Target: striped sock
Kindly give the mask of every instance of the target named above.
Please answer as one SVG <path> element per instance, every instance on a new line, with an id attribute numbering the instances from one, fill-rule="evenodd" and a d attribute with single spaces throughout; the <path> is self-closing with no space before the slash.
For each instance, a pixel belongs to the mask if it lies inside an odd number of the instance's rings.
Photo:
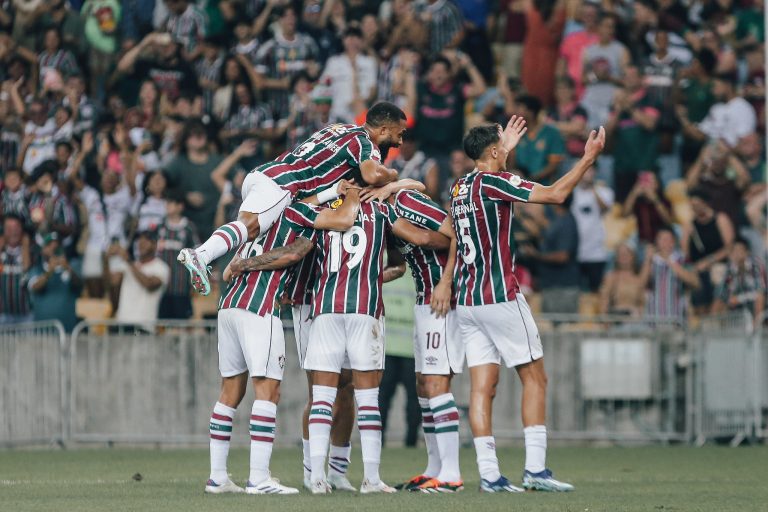
<path id="1" fill-rule="evenodd" d="M 437 476 L 440 472 L 441 466 L 440 455 L 436 439 L 433 417 L 428 398 L 418 397 L 419 404 L 421 409 L 422 419 L 422 427 L 428 456 L 427 467 L 424 471 L 423 475 L 433 478 Z"/>
<path id="2" fill-rule="evenodd" d="M 429 403 L 434 419 L 436 443 L 438 447 L 441 463 L 441 470 L 437 478 L 441 481 L 448 482 L 455 482 L 460 480 L 459 457 L 459 414 L 455 402 L 454 397 L 450 392 L 430 399 Z"/>
<path id="3" fill-rule="evenodd" d="M 216 402 L 211 417 L 209 426 L 210 438 L 210 462 L 211 468 L 210 479 L 218 484 L 222 484 L 228 480 L 227 461 L 230 444 L 233 419 L 235 409 L 227 406 L 219 402 Z"/>
<path id="4" fill-rule="evenodd" d="M 381 454 L 382 434 L 382 423 L 378 403 L 379 387 L 370 389 L 354 390 L 358 413 L 357 420 L 360 433 L 364 471 L 364 476 L 371 484 L 376 484 L 380 481 L 379 470 Z"/>
<path id="5" fill-rule="evenodd" d="M 248 230 L 244 223 L 240 221 L 235 221 L 224 225 L 215 230 L 213 234 L 201 246 L 196 249 L 197 254 L 203 264 L 206 265 L 227 253 L 229 251 L 238 247 L 248 239 Z"/>
<path id="6" fill-rule="evenodd" d="M 337 389 L 334 387 L 313 385 L 313 401 L 310 409 L 309 422 L 310 450 L 312 477 L 313 482 L 325 480 L 325 462 L 329 447 L 333 405 L 335 401 Z"/>
<path id="7" fill-rule="evenodd" d="M 330 450 L 328 467 L 329 465 L 329 471 L 332 471 L 341 475 L 346 475 L 350 463 L 351 449 L 351 443 L 347 442 L 345 446 L 336 446 L 331 443 Z"/>
<path id="8" fill-rule="evenodd" d="M 256 400 L 253 404 L 250 422 L 250 436 L 251 440 L 250 453 L 250 468 L 249 483 L 258 485 L 269 477 L 269 466 L 275 435 L 275 424 L 277 408 L 276 404 L 268 401 Z"/>

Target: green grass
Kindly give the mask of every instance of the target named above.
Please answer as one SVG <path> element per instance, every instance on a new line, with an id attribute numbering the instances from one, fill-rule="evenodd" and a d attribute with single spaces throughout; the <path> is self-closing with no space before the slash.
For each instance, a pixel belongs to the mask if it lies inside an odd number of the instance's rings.
<path id="1" fill-rule="evenodd" d="M 458 495 L 428 495 L 356 496 L 345 494 L 315 497 L 303 492 L 298 496 L 206 496 L 201 492 L 208 473 L 208 456 L 205 450 L 162 450 L 96 449 L 65 451 L 0 451 L 0 512 L 43 510 L 47 512 L 135 510 L 139 511 L 307 511 L 311 512 L 373 510 L 377 512 L 416 510 L 420 512 L 466 510 L 477 512 L 497 510 L 534 512 L 539 511 L 739 511 L 768 510 L 768 447 L 739 448 L 715 447 L 696 448 L 678 447 L 603 448 L 565 447 L 549 449 L 549 463 L 558 477 L 576 484 L 576 492 L 568 494 L 483 495 L 477 492 L 478 478 L 472 450 L 462 450 L 461 458 L 466 490 Z M 386 448 L 383 455 L 382 478 L 391 485 L 423 470 L 424 454 L 422 450 Z M 301 463 L 299 449 L 277 449 L 273 455 L 272 470 L 285 484 L 301 487 Z M 498 453 L 503 471 L 514 481 L 519 481 L 523 459 L 522 448 L 501 448 Z M 242 482 L 247 475 L 248 452 L 238 449 L 231 454 L 229 467 L 235 481 Z M 361 474 L 360 454 L 355 452 L 351 468 L 351 481 L 359 485 Z M 132 476 L 138 472 L 142 475 L 141 481 L 133 481 Z"/>

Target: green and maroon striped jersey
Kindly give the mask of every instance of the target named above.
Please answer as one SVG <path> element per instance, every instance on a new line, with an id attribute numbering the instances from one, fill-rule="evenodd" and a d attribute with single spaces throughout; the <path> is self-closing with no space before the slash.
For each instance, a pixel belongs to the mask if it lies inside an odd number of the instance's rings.
<path id="1" fill-rule="evenodd" d="M 514 212 L 513 202 L 527 202 L 534 184 L 508 172 L 491 173 L 476 170 L 458 179 L 451 190 L 451 212 L 457 236 L 458 248 L 457 263 L 454 278 L 458 305 L 470 306 L 505 302 L 515 300 L 519 287 L 513 273 L 515 245 L 512 227 Z"/>
<path id="2" fill-rule="evenodd" d="M 27 285 L 27 275 L 23 267 L 23 251 L 21 246 L 13 247 L 7 246 L 0 253 L 0 313 L 12 315 L 28 315 L 31 311 L 31 307 L 29 297 L 29 291 Z"/>
<path id="3" fill-rule="evenodd" d="M 416 246 L 396 237 L 394 243 L 408 264 L 415 282 L 417 292 L 416 305 L 430 304 L 432 291 L 439 282 L 445 268 L 448 255 L 446 251 L 437 251 Z M 397 216 L 405 219 L 416 226 L 437 232 L 448 214 L 427 196 L 419 192 L 411 190 L 402 190 L 394 196 L 394 206 Z"/>
<path id="4" fill-rule="evenodd" d="M 363 203 L 353 226 L 345 232 L 315 230 L 317 275 L 313 291 L 312 316 L 328 313 L 350 313 L 365 314 L 378 318 L 385 312 L 382 299 L 383 271 L 383 258 L 386 232 L 391 229 L 397 218 L 394 208 L 384 202 Z M 284 215 L 300 226 L 312 227 L 322 208 L 304 203 L 295 203 Z"/>
<path id="5" fill-rule="evenodd" d="M 295 266 L 291 268 L 291 273 L 285 293 L 291 301 L 293 305 L 312 305 L 312 287 L 316 280 L 316 271 L 317 267 L 315 254 L 313 250 L 303 258 L 301 262 Z"/>
<path id="6" fill-rule="evenodd" d="M 290 269 L 255 271 L 245 273 L 233 279 L 227 287 L 222 296 L 219 303 L 219 309 L 245 309 L 261 316 L 272 315 L 279 316 L 279 300 L 285 290 L 290 273 Z M 289 244 L 301 236 L 311 239 L 315 236 L 313 231 L 297 225 L 289 219 L 295 206 L 300 206 L 302 203 L 288 207 L 278 221 L 264 236 L 254 241 L 243 244 L 238 251 L 239 256 L 246 259 Z"/>
<path id="7" fill-rule="evenodd" d="M 191 284 L 187 270 L 182 266 L 177 264 L 177 257 L 180 250 L 186 247 L 195 247 L 200 244 L 196 229 L 185 216 L 178 224 L 172 224 L 166 219 L 165 223 L 158 228 L 157 256 L 168 265 L 171 270 L 169 282 L 165 291 L 165 295 L 177 297 L 190 295 Z"/>
<path id="8" fill-rule="evenodd" d="M 260 172 L 274 180 L 281 188 L 290 192 L 294 200 L 300 200 L 312 196 L 336 183 L 341 179 L 352 179 L 359 173 L 360 164 L 367 160 L 381 161 L 381 154 L 363 127 L 343 124 L 333 124 L 315 133 L 303 143 L 291 151 L 283 154 L 276 160 L 257 167 L 252 172 Z"/>

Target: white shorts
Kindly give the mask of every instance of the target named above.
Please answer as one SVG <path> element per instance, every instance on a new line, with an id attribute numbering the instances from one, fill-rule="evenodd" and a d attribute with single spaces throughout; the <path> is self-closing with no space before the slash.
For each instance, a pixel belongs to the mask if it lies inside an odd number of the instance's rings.
<path id="1" fill-rule="evenodd" d="M 86 246 L 83 258 L 83 278 L 101 278 L 103 275 L 103 261 L 104 251 L 98 246 Z"/>
<path id="2" fill-rule="evenodd" d="M 502 359 L 508 368 L 531 362 L 543 357 L 543 350 L 538 330 L 528 305 L 523 295 L 518 293 L 517 300 L 502 303 L 474 306 L 457 306 L 456 311 L 459 332 L 465 344 L 467 364 L 471 367 L 487 364 L 500 364 Z"/>
<path id="3" fill-rule="evenodd" d="M 241 192 L 243 200 L 239 210 L 241 212 L 254 213 L 258 215 L 260 235 L 266 233 L 275 223 L 283 212 L 292 202 L 291 194 L 277 185 L 272 179 L 259 172 L 250 172 L 243 181 Z"/>
<path id="4" fill-rule="evenodd" d="M 303 369 L 307 348 L 309 341 L 312 318 L 310 317 L 311 305 L 298 305 L 292 307 L 293 325 L 299 363 L 299 367 Z"/>
<path id="5" fill-rule="evenodd" d="M 337 373 L 346 368 L 345 357 L 348 357 L 348 366 L 353 370 L 362 371 L 383 370 L 385 357 L 385 339 L 384 318 L 377 319 L 369 315 L 328 313 L 317 316 L 312 322 L 309 341 L 303 366 L 305 370 L 313 370 Z"/>
<path id="6" fill-rule="evenodd" d="M 244 309 L 232 308 L 220 310 L 218 314 L 218 345 L 220 374 L 224 377 L 231 377 L 248 371 L 251 377 L 266 377 L 281 381 L 285 364 L 285 343 L 281 320 L 275 316 L 261 316 Z"/>
<path id="7" fill-rule="evenodd" d="M 437 318 L 433 312 L 430 305 L 414 305 L 414 347 L 415 371 L 425 375 L 446 375 L 462 373 L 464 358 L 464 345 L 457 330 L 455 311 L 451 310 L 446 317 Z"/>

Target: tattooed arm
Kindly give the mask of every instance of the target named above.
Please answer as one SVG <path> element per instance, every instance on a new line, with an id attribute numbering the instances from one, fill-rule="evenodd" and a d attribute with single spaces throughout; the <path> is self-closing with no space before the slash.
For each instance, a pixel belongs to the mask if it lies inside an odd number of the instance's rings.
<path id="1" fill-rule="evenodd" d="M 300 262 L 310 251 L 314 245 L 312 241 L 306 238 L 298 237 L 295 241 L 286 246 L 277 248 L 257 256 L 246 259 L 237 256 L 231 261 L 229 267 L 233 278 L 243 273 L 251 271 L 274 270 L 286 268 L 294 265 Z"/>

